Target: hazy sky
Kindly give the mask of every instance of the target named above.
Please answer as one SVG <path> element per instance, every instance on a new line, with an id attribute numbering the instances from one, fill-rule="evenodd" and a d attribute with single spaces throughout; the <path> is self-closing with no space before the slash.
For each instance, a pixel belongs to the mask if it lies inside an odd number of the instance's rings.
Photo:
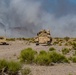
<path id="1" fill-rule="evenodd" d="M 27 37 L 31 37 L 35 36 L 38 31 L 42 29 L 46 29 L 51 31 L 52 36 L 61 37 L 69 36 L 72 37 L 76 37 L 76 0 L 0 0 L 0 35 L 5 35 L 5 29 L 6 31 L 6 35 L 10 37 L 21 37 L 19 36 L 25 37 L 23 36 Z"/>

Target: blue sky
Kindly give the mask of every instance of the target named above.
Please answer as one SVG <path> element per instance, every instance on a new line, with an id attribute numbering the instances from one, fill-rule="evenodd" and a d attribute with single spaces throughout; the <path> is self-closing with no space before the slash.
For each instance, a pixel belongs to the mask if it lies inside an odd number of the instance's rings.
<path id="1" fill-rule="evenodd" d="M 67 13 L 75 13 L 76 12 L 75 8 L 76 9 L 76 0 L 34 0 L 34 1 L 38 1 L 42 3 L 42 6 L 46 11 L 48 11 L 48 12 L 57 13 L 57 12 L 60 12 L 62 8 L 63 13 L 61 12 L 61 14 L 65 14 L 65 13 L 67 14 Z M 9 5 L 10 1 L 12 1 L 12 0 L 4 0 L 6 2 L 6 4 L 8 4 Z M 33 1 L 33 0 L 29 0 L 29 1 Z M 28 1 L 28 0 L 27 1 Z"/>
<path id="2" fill-rule="evenodd" d="M 53 13 L 57 16 L 61 16 L 69 14 L 76 14 L 76 0 L 29 0 L 30 1 L 38 1 L 42 3 L 42 8 L 46 11 L 50 13 Z M 7 5 L 9 5 L 10 1 L 13 1 L 11 0 L 4 0 Z M 26 0 L 24 0 L 24 1 L 25 1 Z M 27 1 L 28 1 L 28 0 L 27 0 Z"/>
<path id="3" fill-rule="evenodd" d="M 49 12 L 52 12 L 55 13 L 55 12 L 58 12 L 58 10 L 60 11 L 61 8 L 64 8 L 64 9 L 62 9 L 62 11 L 69 12 L 69 13 L 75 13 L 76 11 L 75 9 L 76 9 L 76 0 L 35 0 L 35 1 L 39 1 L 42 2 L 42 7 L 47 11 Z M 9 4 L 10 3 L 10 1 L 12 1 L 12 0 L 4 0 L 6 2 L 6 4 Z M 33 1 L 33 0 L 29 0 L 29 1 Z M 65 10 L 64 9 L 65 9 Z M 66 11 L 67 10 L 67 11 Z"/>
<path id="4" fill-rule="evenodd" d="M 76 4 L 76 0 L 67 0 L 70 1 L 72 3 Z"/>
<path id="5" fill-rule="evenodd" d="M 58 16 L 60 16 L 61 14 L 61 16 L 69 14 L 76 14 L 76 0 L 43 0 L 44 9 L 50 12 L 54 13 Z"/>

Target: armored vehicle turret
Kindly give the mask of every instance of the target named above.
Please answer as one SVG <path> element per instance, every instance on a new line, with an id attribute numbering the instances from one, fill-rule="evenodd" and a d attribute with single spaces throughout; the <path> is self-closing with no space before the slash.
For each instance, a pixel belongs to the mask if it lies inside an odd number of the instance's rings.
<path id="1" fill-rule="evenodd" d="M 42 30 L 39 32 L 38 31 L 36 38 L 35 36 L 35 41 L 36 45 L 43 44 L 45 44 L 50 45 L 52 41 L 52 40 L 51 36 L 50 31 Z"/>

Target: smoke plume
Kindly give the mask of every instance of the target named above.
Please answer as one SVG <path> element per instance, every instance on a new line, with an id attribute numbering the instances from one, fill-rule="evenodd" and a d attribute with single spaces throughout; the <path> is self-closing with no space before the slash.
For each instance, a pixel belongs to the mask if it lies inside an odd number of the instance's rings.
<path id="1" fill-rule="evenodd" d="M 67 0 L 46 0 L 48 1 L 44 0 L 0 0 L 0 35 L 5 35 L 6 33 L 6 36 L 11 37 L 31 37 L 35 36 L 38 31 L 42 29 L 46 29 L 51 31 L 52 36 L 61 37 L 68 36 L 72 37 L 76 37 L 76 13 L 75 15 L 76 11 L 76 4 L 71 3 L 71 1 Z"/>

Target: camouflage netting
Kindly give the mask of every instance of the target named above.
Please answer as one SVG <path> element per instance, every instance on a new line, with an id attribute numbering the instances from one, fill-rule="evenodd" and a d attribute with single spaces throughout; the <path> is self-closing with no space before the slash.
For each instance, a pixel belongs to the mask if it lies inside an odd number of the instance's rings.
<path id="1" fill-rule="evenodd" d="M 38 33 L 37 32 L 37 36 L 46 36 L 50 37 L 50 31 L 42 30 Z"/>

